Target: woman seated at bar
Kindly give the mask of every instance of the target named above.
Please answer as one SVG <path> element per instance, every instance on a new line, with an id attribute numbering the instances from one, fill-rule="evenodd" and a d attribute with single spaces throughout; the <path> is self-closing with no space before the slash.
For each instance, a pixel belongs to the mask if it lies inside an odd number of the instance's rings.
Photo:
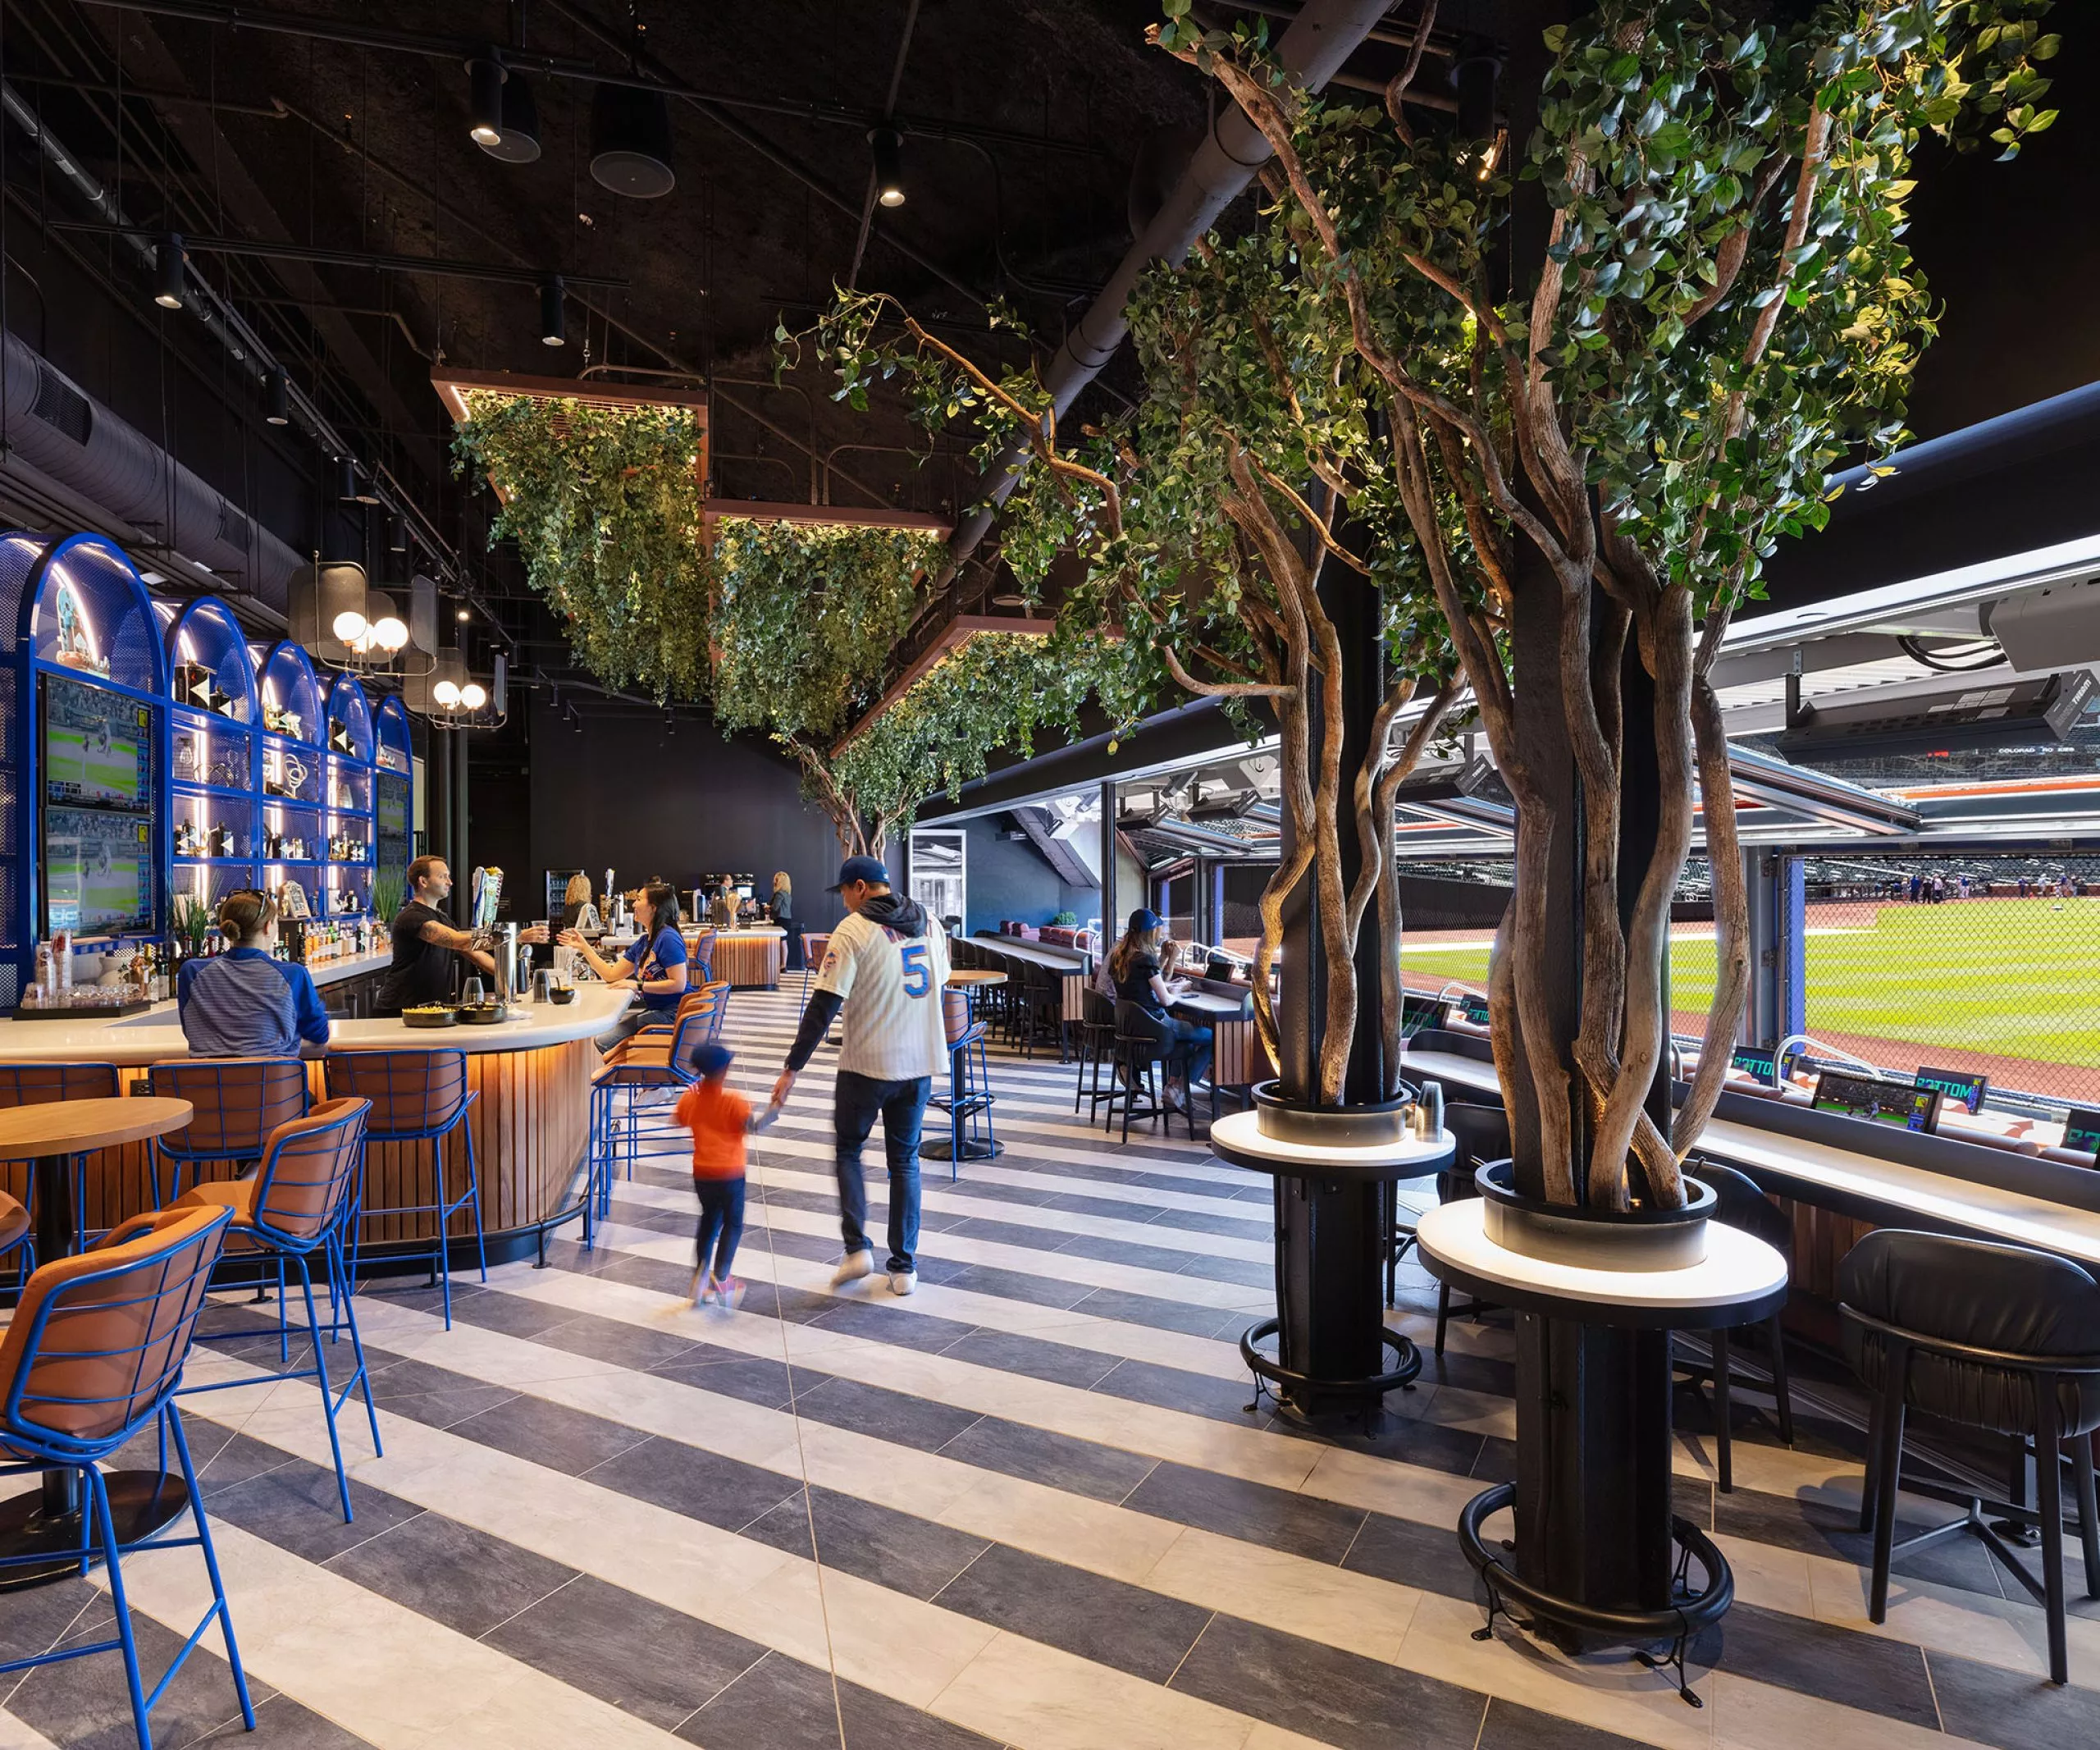
<path id="1" fill-rule="evenodd" d="M 562 931 L 560 944 L 578 950 L 601 980 L 610 986 L 634 988 L 639 998 L 596 1043 L 601 1051 L 608 1051 L 646 1024 L 670 1019 L 688 987 L 687 953 L 680 929 L 681 917 L 676 889 L 663 881 L 652 881 L 639 892 L 634 905 L 640 935 L 616 961 L 604 959 L 575 928 Z"/>
<path id="2" fill-rule="evenodd" d="M 189 959 L 180 970 L 177 995 L 180 1022 L 191 1052 L 199 1056 L 286 1057 L 299 1053 L 303 1042 L 313 1055 L 328 1046 L 331 1024 L 307 969 L 273 957 L 279 908 L 275 901 L 258 892 L 237 889 L 221 899 L 217 922 L 229 949 L 216 957 Z"/>
<path id="3" fill-rule="evenodd" d="M 1127 931 L 1108 956 L 1107 968 L 1117 998 L 1142 1010 L 1151 1019 L 1160 1040 L 1170 1048 L 1166 1097 L 1170 1105 L 1179 1110 L 1186 1105 L 1192 1086 L 1208 1076 L 1212 1059 L 1214 1030 L 1171 1013 L 1171 1004 L 1186 992 L 1185 981 L 1167 982 L 1173 948 L 1161 917 L 1142 907 L 1130 913 Z"/>

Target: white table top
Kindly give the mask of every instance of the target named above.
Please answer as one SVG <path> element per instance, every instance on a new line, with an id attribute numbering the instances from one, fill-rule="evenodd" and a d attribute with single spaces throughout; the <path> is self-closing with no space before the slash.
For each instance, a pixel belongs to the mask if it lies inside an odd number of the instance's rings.
<path id="1" fill-rule="evenodd" d="M 1541 1260 L 1499 1246 L 1485 1232 L 1486 1203 L 1478 1197 L 1438 1205 L 1418 1218 L 1417 1245 L 1432 1268 L 1442 1263 L 1472 1280 L 1534 1300 L 1566 1300 L 1572 1308 L 1614 1306 L 1656 1314 L 1669 1312 L 1711 1312 L 1755 1305 L 1784 1288 L 1788 1278 L 1786 1259 L 1775 1248 L 1741 1230 L 1710 1220 L 1706 1223 L 1708 1255 L 1699 1264 L 1676 1270 L 1615 1271 Z"/>
<path id="2" fill-rule="evenodd" d="M 969 939 L 979 947 L 1071 974 L 1085 971 L 1085 951 L 1039 944 L 1014 937 L 979 934 Z"/>
<path id="3" fill-rule="evenodd" d="M 566 1006 L 546 1003 L 514 1012 L 509 1021 L 491 1026 L 461 1024 L 439 1029 L 411 1028 L 398 1018 L 332 1019 L 330 1050 L 460 1050 L 473 1053 L 525 1049 L 591 1038 L 605 1031 L 632 1000 L 629 989 L 594 984 L 578 985 L 575 999 Z M 172 1000 L 126 1020 L 109 1021 L 84 1014 L 78 1021 L 54 1019 L 0 1022 L 0 1062 L 94 1062 L 135 1067 L 189 1055 Z"/>
<path id="4" fill-rule="evenodd" d="M 1789 1180 L 1851 1198 L 1879 1203 L 1985 1238 L 2048 1250 L 2089 1266 L 2100 1266 L 2100 1213 L 1816 1142 L 1770 1132 L 1742 1122 L 1717 1118 L 1709 1122 L 1697 1146 L 1723 1160 L 1741 1164 L 1769 1190 L 1787 1195 Z M 1477 1091 L 1500 1090 L 1492 1064 L 1452 1053 L 1408 1050 L 1403 1067 L 1412 1080 L 1427 1076 Z"/>
<path id="5" fill-rule="evenodd" d="M 1455 1154 L 1455 1140 L 1449 1131 L 1440 1131 L 1434 1140 L 1404 1136 L 1395 1141 L 1357 1146 L 1305 1144 L 1270 1136 L 1260 1129 L 1258 1113 L 1248 1109 L 1220 1117 L 1209 1128 L 1212 1149 L 1227 1155 L 1238 1154 L 1292 1168 L 1338 1166 L 1361 1172 L 1379 1171 L 1390 1176 L 1392 1168 L 1416 1167 L 1426 1173 L 1448 1161 Z"/>
<path id="6" fill-rule="evenodd" d="M 1235 999 L 1199 992 L 1192 992 L 1172 999 L 1170 1007 L 1225 1020 L 1251 1018 L 1244 999 Z"/>

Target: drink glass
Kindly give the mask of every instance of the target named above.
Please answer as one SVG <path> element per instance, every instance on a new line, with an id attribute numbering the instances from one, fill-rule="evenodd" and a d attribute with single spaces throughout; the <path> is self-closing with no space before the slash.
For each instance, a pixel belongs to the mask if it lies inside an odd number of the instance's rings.
<path id="1" fill-rule="evenodd" d="M 463 989 L 463 1003 L 469 1007 L 481 1007 L 485 1000 L 484 985 L 480 977 L 473 976 L 466 980 Z"/>

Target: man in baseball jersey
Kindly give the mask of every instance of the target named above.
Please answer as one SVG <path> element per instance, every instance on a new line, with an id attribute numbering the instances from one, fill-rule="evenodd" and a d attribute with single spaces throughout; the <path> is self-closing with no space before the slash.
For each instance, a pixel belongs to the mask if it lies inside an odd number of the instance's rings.
<path id="1" fill-rule="evenodd" d="M 934 1074 L 945 1069 L 948 1053 L 942 995 L 950 970 L 946 935 L 916 902 L 892 893 L 885 865 L 871 857 L 846 859 L 834 887 L 850 914 L 831 935 L 814 989 L 771 1099 L 775 1108 L 784 1104 L 797 1077 L 842 1008 L 845 1019 L 833 1106 L 836 1171 L 840 1190 L 844 1256 L 833 1277 L 834 1286 L 871 1273 L 874 1252 L 865 1230 L 866 1204 L 861 1151 L 879 1113 L 883 1121 L 890 1182 L 887 1267 L 891 1292 L 906 1296 L 916 1288 L 915 1248 L 920 1214 L 920 1135 Z"/>

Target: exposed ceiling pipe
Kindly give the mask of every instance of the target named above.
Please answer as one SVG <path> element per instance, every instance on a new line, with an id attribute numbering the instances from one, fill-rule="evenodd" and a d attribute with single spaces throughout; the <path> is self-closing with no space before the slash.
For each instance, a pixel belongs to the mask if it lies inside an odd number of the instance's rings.
<path id="1" fill-rule="evenodd" d="M 1125 308 L 1141 276 L 1157 260 L 1176 264 L 1232 201 L 1247 188 L 1271 154 L 1267 139 L 1235 104 L 1221 108 L 1174 190 L 1063 341 L 1045 374 L 1044 384 L 1060 416 L 1112 359 L 1129 331 Z M 1308 90 L 1321 89 L 1386 16 L 1391 0 L 1308 0 L 1276 44 L 1276 61 Z M 1010 496 L 1028 459 L 1025 450 L 1017 446 L 1007 451 L 989 471 L 989 502 L 961 523 L 951 541 L 952 564 L 957 565 L 975 550 L 993 523 L 996 508 Z"/>

